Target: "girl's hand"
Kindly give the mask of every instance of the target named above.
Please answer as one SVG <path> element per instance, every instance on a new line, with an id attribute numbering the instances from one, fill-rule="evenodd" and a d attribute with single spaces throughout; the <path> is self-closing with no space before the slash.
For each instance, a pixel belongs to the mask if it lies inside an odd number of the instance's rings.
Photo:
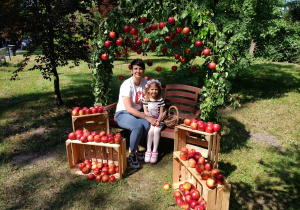
<path id="1" fill-rule="evenodd" d="M 156 121 L 156 127 L 160 127 L 160 121 Z"/>
<path id="2" fill-rule="evenodd" d="M 152 125 L 155 126 L 156 124 L 156 120 L 155 119 L 151 117 L 146 115 L 145 119 Z"/>

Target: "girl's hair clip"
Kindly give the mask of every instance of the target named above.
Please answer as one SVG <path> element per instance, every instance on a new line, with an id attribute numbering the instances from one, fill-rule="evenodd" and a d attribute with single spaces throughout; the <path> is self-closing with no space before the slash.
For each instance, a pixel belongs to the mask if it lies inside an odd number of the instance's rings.
<path id="1" fill-rule="evenodd" d="M 147 85 L 146 83 L 145 88 L 148 88 L 149 85 L 153 83 L 154 83 L 158 84 L 161 89 L 161 84 L 158 80 L 154 79 L 151 80 L 147 81 Z"/>

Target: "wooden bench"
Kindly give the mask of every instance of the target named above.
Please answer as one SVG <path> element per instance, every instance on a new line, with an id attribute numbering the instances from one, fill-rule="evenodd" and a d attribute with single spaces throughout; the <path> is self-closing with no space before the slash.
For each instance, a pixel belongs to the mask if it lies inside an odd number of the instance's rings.
<path id="1" fill-rule="evenodd" d="M 1 48 L 0 51 L 0 64 L 2 59 L 5 61 L 6 64 L 6 58 L 5 58 L 7 50 L 7 48 Z"/>
<path id="2" fill-rule="evenodd" d="M 171 105 L 175 105 L 178 108 L 179 112 L 179 116 L 184 119 L 184 118 L 188 118 L 192 119 L 197 117 L 200 113 L 200 111 L 197 105 L 199 93 L 202 89 L 195 87 L 186 85 L 176 84 L 167 84 L 163 89 L 164 100 L 166 104 L 166 110 L 168 110 Z M 161 137 L 167 138 L 174 139 L 174 129 L 168 128 L 164 128 L 161 133 Z M 116 108 L 117 102 L 114 103 L 106 106 L 105 107 L 105 108 L 108 112 Z M 109 124 L 110 124 L 110 128 L 120 128 L 114 120 L 115 119 L 111 118 Z"/>

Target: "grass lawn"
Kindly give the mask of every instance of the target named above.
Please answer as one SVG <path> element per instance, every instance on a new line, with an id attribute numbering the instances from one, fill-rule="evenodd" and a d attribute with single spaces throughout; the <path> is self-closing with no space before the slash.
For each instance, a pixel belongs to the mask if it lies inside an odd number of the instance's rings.
<path id="1" fill-rule="evenodd" d="M 59 71 L 61 92 L 65 105 L 61 107 L 55 107 L 53 83 L 43 79 L 39 71 L 23 71 L 15 82 L 9 80 L 22 57 L 17 55 L 5 65 L 0 65 L 0 171 L 0 209 L 140 209 L 178 209 L 173 196 L 173 190 L 165 191 L 162 187 L 165 182 L 172 183 L 172 155 L 174 143 L 169 139 L 161 139 L 159 150 L 159 160 L 157 164 L 142 164 L 141 169 L 132 169 L 128 168 L 123 179 L 114 183 L 99 183 L 88 181 L 86 176 L 70 175 L 65 145 L 68 133 L 72 131 L 70 110 L 76 106 L 93 106 L 94 97 L 91 91 L 91 71 L 85 62 L 76 68 L 60 67 Z M 219 110 L 222 135 L 219 167 L 232 186 L 230 201 L 230 209 L 299 209 L 300 203 L 300 155 L 299 151 L 300 131 L 300 65 L 285 63 L 257 63 L 248 68 L 233 84 L 233 95 L 242 102 L 242 107 L 236 110 L 229 107 Z M 170 68 L 175 63 L 174 59 L 149 55 L 145 59 L 153 59 L 154 66 L 147 68 L 145 75 L 161 80 L 163 84 L 184 83 L 188 78 L 180 80 Z M 131 77 L 127 62 L 116 60 L 112 85 L 112 101 L 117 101 L 120 83 L 118 76 Z M 157 62 L 162 68 L 162 72 L 156 72 Z M 202 63 L 199 58 L 196 63 Z"/>

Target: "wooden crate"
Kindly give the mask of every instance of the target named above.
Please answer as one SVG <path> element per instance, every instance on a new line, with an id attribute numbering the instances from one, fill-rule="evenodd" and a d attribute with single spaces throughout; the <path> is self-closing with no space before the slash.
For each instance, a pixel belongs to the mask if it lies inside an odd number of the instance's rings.
<path id="1" fill-rule="evenodd" d="M 76 116 L 72 116 L 72 122 L 73 132 L 75 132 L 77 130 L 81 130 L 88 129 L 90 132 L 95 131 L 99 132 L 101 131 L 105 131 L 107 135 L 109 132 L 109 117 L 107 112 L 105 111 L 102 113 L 92 114 L 88 115 Z"/>
<path id="2" fill-rule="evenodd" d="M 206 185 L 206 180 L 203 180 L 198 172 L 193 168 L 188 167 L 188 161 L 184 161 L 180 159 L 180 151 L 173 152 L 173 188 L 178 189 L 180 184 L 182 184 L 187 181 L 193 184 L 207 203 L 207 210 L 229 210 L 229 203 L 231 186 L 226 179 L 223 185 L 219 185 L 219 183 L 215 189 L 209 189 Z"/>
<path id="3" fill-rule="evenodd" d="M 220 132 L 208 133 L 197 130 L 194 130 L 189 127 L 182 124 L 175 127 L 174 149 L 174 153 L 175 151 L 179 151 L 182 149 L 181 148 L 185 147 L 189 149 L 194 149 L 197 151 L 201 152 L 202 156 L 208 160 L 213 166 L 213 168 L 218 168 L 219 153 L 220 147 L 220 138 L 221 140 Z M 205 136 L 202 139 L 201 136 Z"/>
<path id="4" fill-rule="evenodd" d="M 126 147 L 126 139 L 124 138 L 121 142 L 121 144 L 117 144 L 99 143 L 91 142 L 83 143 L 78 140 L 66 140 L 66 146 L 70 171 L 71 173 L 80 175 L 84 175 L 78 168 L 78 164 L 82 162 L 87 159 L 91 161 L 95 161 L 109 164 L 112 163 L 119 166 L 119 173 L 115 174 L 116 179 L 121 179 L 124 173 L 127 168 Z"/>

